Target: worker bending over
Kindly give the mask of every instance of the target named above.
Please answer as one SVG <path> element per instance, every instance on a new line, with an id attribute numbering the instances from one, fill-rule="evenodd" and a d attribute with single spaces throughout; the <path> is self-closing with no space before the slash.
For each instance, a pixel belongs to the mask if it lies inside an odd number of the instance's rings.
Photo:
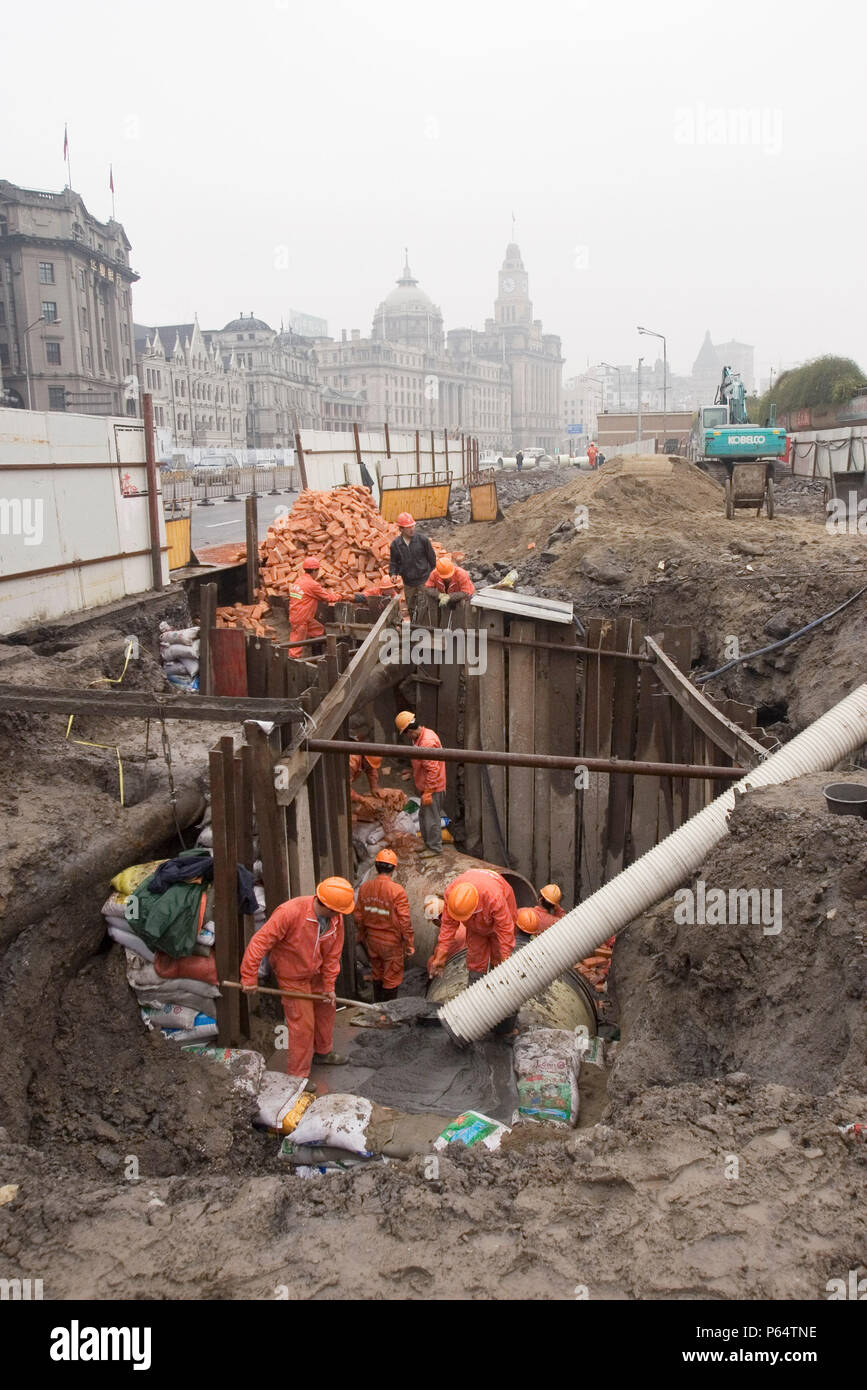
<path id="1" fill-rule="evenodd" d="M 565 915 L 565 911 L 560 905 L 562 893 L 557 884 L 549 884 L 544 886 L 534 907 L 521 909 L 518 913 L 518 927 L 529 935 L 537 935 L 544 931 Z"/>
<path id="2" fill-rule="evenodd" d="M 357 801 L 361 800 L 360 794 L 352 788 L 352 784 L 361 776 L 362 771 L 366 772 L 371 795 L 377 796 L 379 788 L 379 773 L 382 762 L 382 757 L 358 753 L 349 755 L 349 767 L 350 795 L 352 800 Z"/>
<path id="3" fill-rule="evenodd" d="M 419 759 L 412 761 L 412 770 L 416 788 L 420 795 L 419 821 L 420 833 L 425 845 L 431 853 L 442 854 L 442 795 L 446 787 L 446 771 L 444 761 Z M 441 741 L 434 731 L 418 724 L 415 713 L 403 710 L 395 719 L 395 726 L 401 738 L 408 739 L 417 747 L 442 748 Z"/>
<path id="4" fill-rule="evenodd" d="M 292 582 L 289 591 L 290 642 L 300 642 L 307 638 L 324 636 L 324 628 L 315 618 L 317 604 L 321 601 L 329 603 L 338 602 L 340 595 L 326 591 L 318 581 L 321 563 L 317 557 L 307 556 L 302 563 L 302 574 Z M 289 647 L 289 656 L 301 658 L 305 653 L 301 646 Z"/>
<path id="5" fill-rule="evenodd" d="M 240 977 L 245 993 L 256 993 L 259 965 L 267 951 L 270 955 L 270 965 L 281 989 L 327 996 L 323 1001 L 284 997 L 283 1007 L 289 1035 L 286 1072 L 297 1077 L 309 1077 L 312 1062 L 335 1065 L 345 1064 L 346 1058 L 332 1050 L 336 1005 L 334 987 L 340 968 L 344 937 L 344 915 L 353 912 L 355 897 L 353 887 L 344 877 L 329 877 L 318 884 L 315 895 L 294 898 L 282 903 L 249 942 L 242 960 Z"/>
<path id="6" fill-rule="evenodd" d="M 490 969 L 508 959 L 514 950 L 517 910 L 514 892 L 503 876 L 493 870 L 471 869 L 458 876 L 444 891 L 445 907 L 442 915 L 437 947 L 430 962 L 429 973 L 434 976 L 440 974 L 451 952 L 452 943 L 462 923 L 466 929 L 467 966 L 470 984 L 477 982 Z"/>
<path id="7" fill-rule="evenodd" d="M 405 598 L 410 619 L 414 619 L 419 594 L 436 562 L 436 557 L 430 540 L 417 530 L 414 518 L 406 511 L 396 517 L 400 533 L 391 543 L 389 559 L 389 575 L 402 578 Z"/>
<path id="8" fill-rule="evenodd" d="M 376 876 L 364 882 L 358 889 L 355 912 L 358 941 L 364 946 L 371 964 L 374 1001 L 393 999 L 404 978 L 404 960 L 413 954 L 415 948 L 407 892 L 393 878 L 398 862 L 395 852 L 386 847 L 375 856 Z"/>
<path id="9" fill-rule="evenodd" d="M 436 566 L 427 579 L 425 587 L 437 590 L 440 597 L 440 605 L 453 608 L 460 604 L 465 604 L 474 593 L 474 585 L 468 572 L 460 567 L 448 556 L 442 556 L 436 560 Z"/>

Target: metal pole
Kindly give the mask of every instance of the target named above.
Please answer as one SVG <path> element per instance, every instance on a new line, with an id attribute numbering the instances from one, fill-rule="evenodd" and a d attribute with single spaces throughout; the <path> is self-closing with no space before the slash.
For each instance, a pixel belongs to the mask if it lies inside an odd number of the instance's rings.
<path id="1" fill-rule="evenodd" d="M 667 425 L 667 343 L 664 334 L 662 338 L 663 343 L 664 365 L 663 396 L 663 452 L 666 447 Z"/>
<path id="2" fill-rule="evenodd" d="M 528 767 L 552 770 L 568 770 L 584 768 L 591 772 L 717 780 L 737 780 L 749 770 L 742 768 L 640 761 L 612 758 L 584 758 L 576 756 L 513 753 L 490 750 L 481 751 L 445 748 L 416 748 L 411 746 L 345 740 L 308 739 L 300 747 L 314 753 L 334 752 L 371 755 L 393 758 L 420 759 L 492 766 Z"/>
<path id="3" fill-rule="evenodd" d="M 643 358 L 639 356 L 637 370 L 637 432 L 636 441 L 640 442 L 642 437 L 641 433 L 642 425 L 641 379 L 641 370 Z"/>

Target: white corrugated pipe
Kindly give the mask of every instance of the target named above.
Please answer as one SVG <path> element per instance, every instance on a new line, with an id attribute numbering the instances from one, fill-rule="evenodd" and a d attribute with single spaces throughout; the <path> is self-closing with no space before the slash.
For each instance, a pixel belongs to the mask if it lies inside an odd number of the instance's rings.
<path id="1" fill-rule="evenodd" d="M 798 736 L 722 793 L 719 797 L 579 905 L 532 942 L 440 1009 L 439 1017 L 458 1043 L 479 1039 L 576 962 L 591 955 L 597 947 L 690 878 L 727 830 L 727 818 L 737 794 L 751 788 L 780 784 L 809 773 L 827 770 L 867 742 L 867 684 L 863 684 Z"/>

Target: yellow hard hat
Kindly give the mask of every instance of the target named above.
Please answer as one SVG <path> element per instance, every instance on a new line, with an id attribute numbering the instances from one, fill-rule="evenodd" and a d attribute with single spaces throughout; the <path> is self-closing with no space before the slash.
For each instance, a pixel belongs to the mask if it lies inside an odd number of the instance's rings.
<path id="1" fill-rule="evenodd" d="M 526 933 L 530 934 L 534 934 L 538 931 L 539 923 L 534 909 L 530 908 L 519 908 L 517 914 L 517 924 L 520 929 Z"/>
<path id="2" fill-rule="evenodd" d="M 455 570 L 455 565 L 450 556 L 440 556 L 436 562 L 436 570 L 440 577 L 446 579 L 452 576 Z"/>
<path id="3" fill-rule="evenodd" d="M 316 888 L 316 897 L 331 911 L 342 914 L 352 912 L 355 906 L 355 895 L 353 887 L 344 877 L 328 877 L 318 884 Z"/>
<path id="4" fill-rule="evenodd" d="M 540 892 L 540 896 L 550 903 L 556 906 L 560 903 L 562 895 L 561 890 L 558 885 L 551 883 L 544 886 Z"/>
<path id="5" fill-rule="evenodd" d="M 473 883 L 462 882 L 458 880 L 448 887 L 445 894 L 446 905 L 451 916 L 461 922 L 467 921 L 477 909 L 479 901 L 479 893 L 477 888 Z"/>
<path id="6" fill-rule="evenodd" d="M 415 713 L 410 711 L 404 710 L 397 715 L 395 719 L 395 726 L 399 733 L 403 733 L 408 726 L 415 720 Z"/>

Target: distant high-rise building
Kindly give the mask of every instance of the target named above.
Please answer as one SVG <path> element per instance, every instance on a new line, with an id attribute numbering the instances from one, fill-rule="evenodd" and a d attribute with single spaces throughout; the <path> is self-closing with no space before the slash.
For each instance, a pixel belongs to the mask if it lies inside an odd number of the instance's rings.
<path id="1" fill-rule="evenodd" d="M 0 359 L 5 387 L 21 405 L 39 410 L 67 410 L 95 414 L 138 414 L 131 287 L 139 277 L 129 266 L 130 243 L 121 224 L 112 218 L 103 224 L 89 213 L 80 196 L 69 187 L 58 193 L 26 189 L 0 179 Z"/>
<path id="2" fill-rule="evenodd" d="M 292 332 L 301 337 L 313 339 L 324 338 L 328 337 L 328 324 L 325 319 L 299 311 L 289 309 L 289 322 Z"/>

